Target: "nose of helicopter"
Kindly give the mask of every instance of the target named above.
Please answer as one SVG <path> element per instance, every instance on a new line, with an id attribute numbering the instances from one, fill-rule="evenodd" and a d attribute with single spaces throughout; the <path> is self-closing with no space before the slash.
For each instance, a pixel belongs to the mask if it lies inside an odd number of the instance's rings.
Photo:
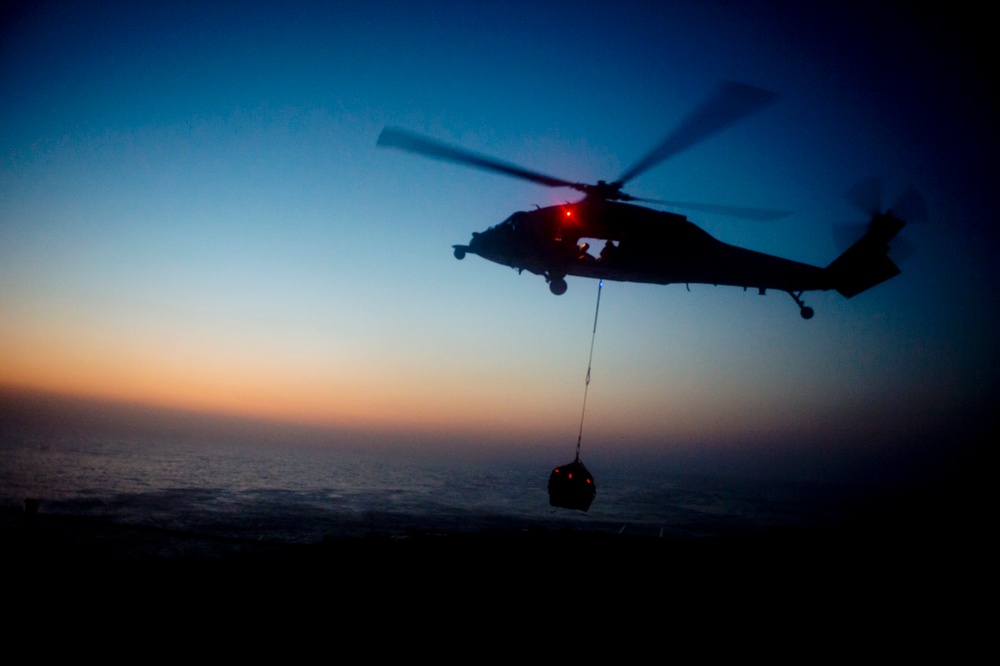
<path id="1" fill-rule="evenodd" d="M 467 253 L 470 253 L 482 255 L 483 243 L 480 232 L 473 232 L 472 237 L 468 245 L 453 245 L 454 255 L 459 260 L 464 259 Z"/>
<path id="2" fill-rule="evenodd" d="M 487 249 L 495 245 L 496 234 L 494 229 L 491 228 L 485 231 L 472 233 L 472 237 L 469 243 L 470 251 L 476 252 L 478 251 Z"/>

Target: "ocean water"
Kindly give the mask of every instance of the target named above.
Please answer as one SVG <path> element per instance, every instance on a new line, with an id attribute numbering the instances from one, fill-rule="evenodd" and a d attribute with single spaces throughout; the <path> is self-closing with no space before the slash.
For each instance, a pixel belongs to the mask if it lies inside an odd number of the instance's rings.
<path id="1" fill-rule="evenodd" d="M 120 523 L 213 535 L 307 544 L 332 537 L 421 532 L 472 532 L 542 528 L 681 537 L 736 537 L 834 525 L 845 518 L 850 510 L 842 492 L 824 486 L 677 475 L 665 470 L 589 465 L 598 486 L 597 497 L 588 513 L 549 507 L 546 485 L 552 466 L 534 460 L 461 460 L 381 451 L 367 452 L 328 446 L 271 446 L 114 437 L 63 437 L 15 438 L 0 443 L 0 505 L 21 507 L 26 497 L 39 500 L 39 513 L 95 517 Z"/>

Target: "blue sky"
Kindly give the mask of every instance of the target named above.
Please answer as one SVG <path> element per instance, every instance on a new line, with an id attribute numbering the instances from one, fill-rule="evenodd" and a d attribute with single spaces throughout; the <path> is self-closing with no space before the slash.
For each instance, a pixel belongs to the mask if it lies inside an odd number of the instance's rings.
<path id="1" fill-rule="evenodd" d="M 805 295 L 817 317 L 803 322 L 788 295 L 744 293 L 740 289 L 607 283 L 603 294 L 585 439 L 592 451 L 805 451 L 888 446 L 941 428 L 995 402 L 997 232 L 990 194 L 996 180 L 995 83 L 971 26 L 976 16 L 927 14 L 899 6 L 710 3 L 247 3 L 15 3 L 6 11 L 0 59 L 0 384 L 160 405 L 392 432 L 401 437 L 443 435 L 494 448 L 574 445 L 597 285 L 574 277 L 565 296 L 551 296 L 543 280 L 471 257 L 458 263 L 450 248 L 515 211 L 577 199 L 576 194 L 374 147 L 383 126 L 397 126 L 573 181 L 611 180 L 655 144 L 725 80 L 741 81 L 778 92 L 775 104 L 633 180 L 628 191 L 639 196 L 794 210 L 779 222 L 754 223 L 691 211 L 688 218 L 725 242 L 822 266 L 838 255 L 831 227 L 865 220 L 843 197 L 853 184 L 872 175 L 886 176 L 885 206 L 911 184 L 925 196 L 931 221 L 903 232 L 916 249 L 900 276 L 849 301 L 832 292 Z"/>

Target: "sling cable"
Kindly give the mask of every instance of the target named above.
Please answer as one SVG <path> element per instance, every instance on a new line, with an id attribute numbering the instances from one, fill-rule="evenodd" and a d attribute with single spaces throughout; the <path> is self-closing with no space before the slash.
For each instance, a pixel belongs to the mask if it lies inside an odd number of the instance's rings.
<path id="1" fill-rule="evenodd" d="M 587 398 L 591 376 L 592 363 L 599 311 L 601 291 L 603 287 L 603 280 L 599 280 L 597 300 L 586 378 L 582 412 L 574 462 L 555 468 L 551 473 L 548 484 L 549 501 L 551 506 L 587 511 L 596 495 L 596 486 L 593 477 L 580 460 L 580 452 Z"/>

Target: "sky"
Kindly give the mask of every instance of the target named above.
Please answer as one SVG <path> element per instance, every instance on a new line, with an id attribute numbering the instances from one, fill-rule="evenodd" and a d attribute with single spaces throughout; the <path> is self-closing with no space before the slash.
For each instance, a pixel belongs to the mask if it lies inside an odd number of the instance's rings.
<path id="1" fill-rule="evenodd" d="M 553 297 L 543 279 L 471 257 L 456 262 L 451 247 L 518 211 L 579 199 L 579 194 L 375 147 L 384 126 L 403 128 L 571 181 L 613 180 L 728 79 L 777 92 L 774 104 L 634 179 L 628 191 L 637 196 L 791 210 L 790 217 L 766 224 L 689 211 L 688 218 L 724 242 L 825 267 L 839 252 L 831 229 L 867 220 L 844 196 L 860 179 L 884 175 L 886 208 L 906 187 L 915 187 L 926 201 L 930 220 L 902 232 L 914 249 L 897 277 L 848 301 L 835 292 L 806 293 L 816 318 L 804 322 L 788 295 L 700 285 L 604 284 L 586 416 L 584 451 L 609 458 L 634 455 L 770 466 L 893 459 L 919 440 L 941 439 L 988 413 L 995 404 L 997 358 L 996 229 L 996 74 L 979 9 L 925 10 L 898 3 L 587 2 L 10 2 L 4 3 L 0 66 L 0 387 L 373 433 L 430 446 L 444 440 L 502 452 L 576 446 L 597 290 L 595 281 L 571 277 L 567 294 Z"/>

